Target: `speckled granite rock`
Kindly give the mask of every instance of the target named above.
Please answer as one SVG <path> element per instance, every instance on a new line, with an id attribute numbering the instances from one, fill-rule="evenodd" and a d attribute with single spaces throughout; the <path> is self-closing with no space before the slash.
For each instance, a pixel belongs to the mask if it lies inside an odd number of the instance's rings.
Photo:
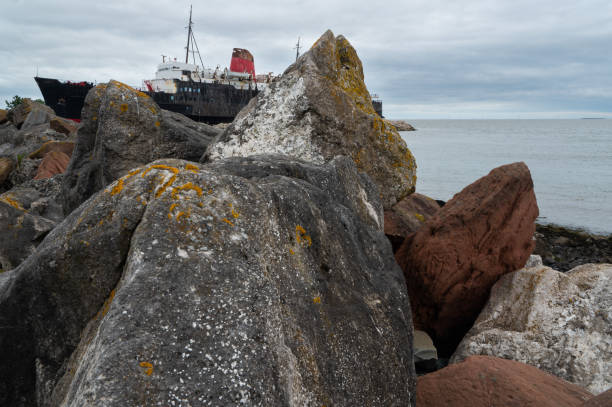
<path id="1" fill-rule="evenodd" d="M 328 29 L 312 47 L 284 72 L 279 81 L 273 83 L 249 103 L 237 116 L 229 128 L 211 145 L 202 161 L 232 156 L 247 156 L 255 154 L 280 153 L 316 163 L 326 162 L 338 155 L 345 155 L 352 158 L 360 170 L 366 172 L 378 186 L 386 209 L 413 191 L 416 183 L 416 166 L 414 158 L 396 129 L 374 111 L 370 95 L 365 85 L 362 64 L 356 52 L 347 39 L 342 36 L 335 37 Z"/>
<path id="2" fill-rule="evenodd" d="M 221 131 L 202 123 L 197 123 L 180 114 L 162 110 L 148 95 L 117 81 L 111 81 L 107 84 L 101 84 L 91 89 L 86 97 L 82 114 L 82 125 L 79 131 L 71 162 L 65 174 L 63 186 L 63 204 L 67 215 L 90 196 L 111 182 L 126 174 L 133 168 L 161 158 L 178 158 L 192 160 L 198 160 L 208 144 Z"/>
<path id="3" fill-rule="evenodd" d="M 489 301 L 453 356 L 451 363 L 457 362 L 470 355 L 489 355 L 511 359 L 532 365 L 585 388 L 595 394 L 605 391 L 612 385 L 612 264 L 590 264 L 578 267 L 565 274 L 543 266 L 520 270 L 502 277 L 493 287 Z"/>
<path id="4" fill-rule="evenodd" d="M 339 157 L 320 167 L 284 157 L 259 156 L 227 159 L 203 166 L 180 160 L 161 160 L 135 170 L 90 198 L 51 232 L 35 253 L 13 271 L 0 274 L 0 405 L 20 406 L 40 404 L 72 406 L 189 405 L 316 406 L 327 405 L 414 406 L 416 379 L 413 366 L 411 313 L 404 280 L 382 229 L 382 208 L 375 185 L 357 170 L 350 158 Z"/>

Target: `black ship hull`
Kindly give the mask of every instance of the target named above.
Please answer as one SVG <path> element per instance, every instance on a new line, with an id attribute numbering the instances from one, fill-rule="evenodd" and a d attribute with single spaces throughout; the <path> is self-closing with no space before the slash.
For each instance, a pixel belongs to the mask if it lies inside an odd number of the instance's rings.
<path id="1" fill-rule="evenodd" d="M 232 85 L 219 83 L 206 83 L 183 81 L 176 81 L 177 93 L 155 92 L 147 92 L 161 108 L 182 114 L 194 120 L 213 124 L 227 122 L 231 122 L 241 109 L 246 106 L 253 97 L 257 94 L 259 90 L 248 87 L 244 89 L 238 89 Z"/>
<path id="2" fill-rule="evenodd" d="M 46 105 L 52 108 L 58 116 L 75 120 L 80 120 L 82 107 L 86 96 L 88 92 L 94 85 L 88 82 L 61 82 L 56 79 L 34 77 L 41 91 Z"/>

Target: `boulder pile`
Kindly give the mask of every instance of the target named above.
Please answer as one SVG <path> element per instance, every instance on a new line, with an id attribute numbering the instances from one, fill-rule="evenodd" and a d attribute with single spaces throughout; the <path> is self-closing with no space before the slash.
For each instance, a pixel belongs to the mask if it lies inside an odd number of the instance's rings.
<path id="1" fill-rule="evenodd" d="M 601 405 L 609 399 L 612 339 L 609 283 L 612 265 L 591 265 L 564 274 L 544 267 L 533 253 L 534 222 L 538 210 L 529 169 L 522 163 L 501 166 L 463 190 L 442 207 L 430 198 L 415 193 L 416 162 L 394 126 L 375 113 L 357 53 L 346 38 L 327 32 L 225 128 L 212 127 L 162 109 L 146 94 L 114 80 L 92 88 L 86 98 L 80 125 L 58 118 L 47 106 L 28 101 L 0 116 L 0 406 L 126 406 L 149 405 L 362 406 L 469 405 Z"/>

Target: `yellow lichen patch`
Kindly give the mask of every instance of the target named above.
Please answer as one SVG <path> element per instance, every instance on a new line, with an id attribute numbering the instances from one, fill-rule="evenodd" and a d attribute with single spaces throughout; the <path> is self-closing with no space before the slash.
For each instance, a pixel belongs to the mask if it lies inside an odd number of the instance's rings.
<path id="1" fill-rule="evenodd" d="M 124 113 L 127 112 L 128 108 L 128 105 L 124 103 L 120 105 L 120 112 Z"/>
<path id="2" fill-rule="evenodd" d="M 421 222 L 425 222 L 425 217 L 422 215 L 418 213 L 414 213 L 414 216 Z"/>
<path id="3" fill-rule="evenodd" d="M 157 111 L 153 105 L 151 105 L 150 107 L 149 105 L 149 109 L 153 114 L 157 114 Z"/>
<path id="4" fill-rule="evenodd" d="M 301 244 L 306 244 L 307 246 L 311 246 L 312 244 L 312 240 L 310 236 L 311 235 L 306 234 L 306 232 L 304 228 L 300 225 L 296 225 L 295 231 L 296 235 L 296 241 Z"/>
<path id="5" fill-rule="evenodd" d="M 197 203 L 198 207 L 203 208 L 203 206 L 204 206 L 202 202 L 199 202 Z"/>
<path id="6" fill-rule="evenodd" d="M 207 193 L 210 195 L 213 194 L 213 189 L 208 189 Z"/>
<path id="7" fill-rule="evenodd" d="M 179 191 L 186 190 L 192 190 L 196 191 L 196 192 L 199 197 L 202 196 L 202 188 L 190 182 L 189 182 L 181 186 L 175 187 L 174 186 L 171 196 L 172 198 L 177 199 L 177 195 Z"/>
<path id="8" fill-rule="evenodd" d="M 170 220 L 172 217 L 172 213 L 174 209 L 175 209 L 178 204 L 177 203 L 173 203 L 173 205 L 172 203 L 169 209 L 169 211 L 167 215 Z"/>
<path id="9" fill-rule="evenodd" d="M 294 255 L 295 254 L 294 250 L 290 248 L 289 250 L 290 254 Z"/>
<path id="10" fill-rule="evenodd" d="M 186 164 L 185 166 L 185 170 L 195 172 L 193 173 L 197 173 L 199 171 L 199 167 L 195 166 L 197 165 L 190 164 Z"/>
<path id="11" fill-rule="evenodd" d="M 26 211 L 25 210 L 16 199 L 12 196 L 7 194 L 6 196 L 0 197 L 0 201 L 2 201 L 17 209 L 24 211 Z"/>
<path id="12" fill-rule="evenodd" d="M 114 106 L 114 101 L 110 101 L 109 106 L 112 106 L 110 107 Z"/>
<path id="13" fill-rule="evenodd" d="M 160 127 L 160 122 L 159 121 L 155 121 L 154 125 L 157 127 Z"/>
<path id="14" fill-rule="evenodd" d="M 138 174 L 141 170 L 142 169 L 138 169 L 131 172 L 130 172 L 125 176 L 121 178 L 117 181 L 117 183 L 110 192 L 111 195 L 115 195 L 121 192 L 124 186 L 124 182 L 128 180 L 131 177 Z"/>
<path id="15" fill-rule="evenodd" d="M 103 225 L 104 221 L 102 220 L 100 220 L 98 225 L 101 226 Z"/>
<path id="16" fill-rule="evenodd" d="M 237 219 L 240 215 L 239 216 L 239 212 L 235 211 L 232 207 L 231 211 L 231 215 L 232 213 L 233 218 Z"/>
<path id="17" fill-rule="evenodd" d="M 177 177 L 177 176 L 175 173 L 169 180 L 169 181 L 164 184 L 157 192 L 155 196 L 156 196 L 156 198 L 160 197 L 167 188 L 173 184 Z"/>
<path id="18" fill-rule="evenodd" d="M 173 172 L 174 174 L 178 174 L 180 170 L 174 167 L 160 164 L 157 165 L 153 165 L 149 167 L 142 173 L 142 177 L 144 178 L 146 174 L 150 171 L 154 169 L 158 169 L 167 170 Z"/>
<path id="19" fill-rule="evenodd" d="M 85 246 L 90 246 L 90 243 L 84 240 L 82 240 L 81 243 Z"/>
<path id="20" fill-rule="evenodd" d="M 153 372 L 153 366 L 151 363 L 143 361 L 139 363 L 139 366 L 145 369 L 144 371 L 146 375 L 151 376 L 151 375 Z"/>
<path id="21" fill-rule="evenodd" d="M 97 121 L 97 116 L 93 116 L 92 120 L 95 121 Z"/>
<path id="22" fill-rule="evenodd" d="M 322 303 L 321 302 L 321 297 L 319 296 L 313 298 L 313 303 L 318 304 Z"/>
<path id="23" fill-rule="evenodd" d="M 223 218 L 222 221 L 227 223 L 228 224 L 233 227 L 234 225 L 231 221 L 226 218 Z"/>

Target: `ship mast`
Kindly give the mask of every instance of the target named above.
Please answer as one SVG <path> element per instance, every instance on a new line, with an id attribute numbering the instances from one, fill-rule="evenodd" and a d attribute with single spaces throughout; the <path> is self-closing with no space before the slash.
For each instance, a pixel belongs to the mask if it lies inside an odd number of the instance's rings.
<path id="1" fill-rule="evenodd" d="M 188 29 L 188 34 L 186 52 L 186 57 L 185 61 L 186 65 L 188 63 L 188 59 L 190 46 L 190 42 L 192 34 L 192 5 L 190 5 L 190 11 Z"/>
<path id="2" fill-rule="evenodd" d="M 296 62 L 299 56 L 300 46 L 300 37 L 298 37 L 298 40 L 295 48 L 293 49 L 296 49 Z"/>

